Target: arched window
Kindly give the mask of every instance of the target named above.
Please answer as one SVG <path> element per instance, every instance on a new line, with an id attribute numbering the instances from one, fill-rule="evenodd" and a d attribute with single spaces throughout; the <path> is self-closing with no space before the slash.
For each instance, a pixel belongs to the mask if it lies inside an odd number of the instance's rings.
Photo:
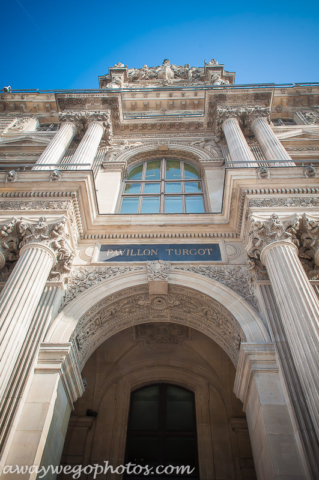
<path id="1" fill-rule="evenodd" d="M 199 173 L 196 167 L 182 160 L 171 158 L 162 159 L 158 158 L 153 160 L 145 162 L 134 167 L 130 170 L 124 183 L 124 187 L 121 200 L 120 214 L 136 214 L 140 213 L 144 214 L 157 213 L 205 213 L 202 183 Z"/>
<path id="2" fill-rule="evenodd" d="M 158 384 L 145 387 L 135 391 L 131 395 L 130 412 L 128 426 L 125 462 L 143 466 L 147 465 L 154 468 L 154 473 L 149 476 L 154 479 L 161 478 L 189 478 L 194 480 L 199 478 L 195 407 L 194 396 L 193 392 L 177 386 L 166 384 Z M 171 469 L 167 469 L 167 475 L 156 476 L 155 469 L 158 465 L 175 467 L 188 465 L 193 472 L 188 475 L 179 475 Z M 125 475 L 124 479 L 132 479 L 143 478 L 143 476 L 134 475 Z"/>

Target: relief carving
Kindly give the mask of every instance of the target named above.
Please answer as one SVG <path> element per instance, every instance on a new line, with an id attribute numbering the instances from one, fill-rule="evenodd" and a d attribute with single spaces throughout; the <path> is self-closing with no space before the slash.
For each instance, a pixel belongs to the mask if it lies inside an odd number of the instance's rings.
<path id="1" fill-rule="evenodd" d="M 147 269 L 148 281 L 162 281 L 167 282 L 168 280 L 169 273 L 171 266 L 171 262 L 160 260 L 158 261 L 147 261 L 146 265 Z"/>
<path id="2" fill-rule="evenodd" d="M 0 270 L 5 266 L 6 262 L 15 262 L 19 257 L 19 243 L 17 227 L 17 221 L 14 217 L 13 219 L 4 224 L 0 224 Z"/>
<path id="3" fill-rule="evenodd" d="M 73 267 L 69 280 L 68 289 L 63 300 L 60 310 L 61 310 L 72 301 L 75 297 L 89 288 L 94 286 L 105 280 L 113 277 L 119 275 L 134 271 L 139 271 L 144 270 L 145 267 L 141 266 L 114 266 L 110 267 Z"/>
<path id="4" fill-rule="evenodd" d="M 246 267 L 238 266 L 215 266 L 211 265 L 205 266 L 196 266 L 190 265 L 188 266 L 174 266 L 174 270 L 180 270 L 187 271 L 199 274 L 217 281 L 221 283 L 236 292 L 242 297 L 254 308 L 258 311 L 258 305 L 256 297 L 254 296 L 254 292 L 249 272 Z"/>
<path id="5" fill-rule="evenodd" d="M 165 323 L 169 325 L 176 324 L 176 326 L 163 329 L 160 333 L 161 328 L 154 327 L 153 332 L 158 332 L 157 337 L 174 341 L 178 336 L 186 334 L 185 328 L 189 327 L 201 331 L 217 342 L 227 353 L 236 366 L 240 344 L 246 340 L 245 334 L 236 320 L 224 306 L 207 296 L 197 291 L 187 288 L 175 286 L 170 286 L 168 295 L 163 296 L 149 295 L 147 291 L 147 285 L 123 290 L 105 298 L 83 315 L 78 324 L 70 340 L 76 343 L 80 365 L 84 365 L 87 359 L 102 342 L 119 331 L 132 326 L 147 323 Z M 139 331 L 150 341 L 155 340 L 149 327 L 140 326 Z M 182 324 L 183 328 L 179 328 Z"/>
<path id="6" fill-rule="evenodd" d="M 138 340 L 143 340 L 147 344 L 177 344 L 184 340 L 189 340 L 189 328 L 182 325 L 168 323 L 158 322 L 151 324 L 140 324 L 135 327 L 135 338 Z"/>

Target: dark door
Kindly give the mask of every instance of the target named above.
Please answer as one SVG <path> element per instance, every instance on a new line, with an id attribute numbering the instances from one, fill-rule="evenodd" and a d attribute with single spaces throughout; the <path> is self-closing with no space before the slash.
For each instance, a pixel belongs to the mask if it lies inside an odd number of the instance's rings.
<path id="1" fill-rule="evenodd" d="M 193 392 L 177 386 L 166 384 L 158 384 L 145 387 L 135 391 L 131 395 L 130 412 L 128 426 L 126 452 L 126 464 L 129 463 L 141 466 L 148 466 L 153 469 L 147 478 L 158 479 L 199 479 L 195 408 L 194 396 Z M 124 479 L 146 479 L 145 471 L 138 474 L 138 467 L 134 473 L 124 475 Z M 176 467 L 189 466 L 188 472 L 177 471 Z"/>

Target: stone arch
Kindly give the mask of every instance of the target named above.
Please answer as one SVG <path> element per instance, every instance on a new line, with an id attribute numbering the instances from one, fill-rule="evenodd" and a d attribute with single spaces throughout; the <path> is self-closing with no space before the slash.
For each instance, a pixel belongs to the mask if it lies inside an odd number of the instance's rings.
<path id="1" fill-rule="evenodd" d="M 177 156 L 182 159 L 190 161 L 201 168 L 202 164 L 212 160 L 212 156 L 202 148 L 191 145 L 172 144 L 168 144 L 166 149 L 160 149 L 161 146 L 157 144 L 149 144 L 135 147 L 131 149 L 127 149 L 116 158 L 116 161 L 123 163 L 128 167 L 136 163 L 142 162 L 149 158 L 161 156 Z"/>
<path id="2" fill-rule="evenodd" d="M 144 323 L 151 321 L 169 321 L 180 324 L 184 324 L 187 313 L 182 305 L 187 303 L 192 319 L 188 319 L 188 326 L 201 331 L 217 342 L 230 357 L 234 364 L 237 364 L 239 347 L 241 342 L 257 343 L 270 343 L 269 335 L 256 311 L 238 294 L 226 286 L 214 280 L 192 272 L 175 270 L 171 271 L 169 281 L 170 295 L 166 298 L 159 295 L 149 299 L 146 270 L 141 266 L 137 271 L 130 271 L 106 280 L 80 294 L 63 309 L 55 320 L 45 340 L 48 343 L 65 343 L 73 340 L 79 351 L 79 357 L 81 369 L 96 348 L 109 337 L 133 324 Z M 196 302 L 196 297 L 201 299 L 203 303 L 203 308 Z M 188 304 L 188 296 L 195 304 Z M 178 297 L 174 306 L 174 295 Z M 125 303 L 125 298 L 131 299 Z"/>

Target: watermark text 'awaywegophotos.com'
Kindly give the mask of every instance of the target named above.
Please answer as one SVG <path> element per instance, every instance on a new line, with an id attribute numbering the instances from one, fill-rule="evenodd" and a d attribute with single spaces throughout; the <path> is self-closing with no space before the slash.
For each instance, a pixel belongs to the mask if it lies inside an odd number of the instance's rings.
<path id="1" fill-rule="evenodd" d="M 79 465 L 72 466 L 68 465 L 62 466 L 57 466 L 49 465 L 48 467 L 32 466 L 25 466 L 9 465 L 5 466 L 2 473 L 7 474 L 25 474 L 27 473 L 32 474 L 36 473 L 38 478 L 44 478 L 49 474 L 62 474 L 70 475 L 75 480 L 80 478 L 81 474 L 92 475 L 92 479 L 96 479 L 98 475 L 105 474 L 109 472 L 115 474 L 122 475 L 123 473 L 147 476 L 156 474 L 157 475 L 171 474 L 188 475 L 192 474 L 195 469 L 188 466 L 175 466 L 169 465 L 167 466 L 159 465 L 155 467 L 136 465 L 138 464 L 129 463 L 115 467 L 109 465 L 109 461 L 104 461 L 104 465 L 97 464 L 85 466 Z"/>

